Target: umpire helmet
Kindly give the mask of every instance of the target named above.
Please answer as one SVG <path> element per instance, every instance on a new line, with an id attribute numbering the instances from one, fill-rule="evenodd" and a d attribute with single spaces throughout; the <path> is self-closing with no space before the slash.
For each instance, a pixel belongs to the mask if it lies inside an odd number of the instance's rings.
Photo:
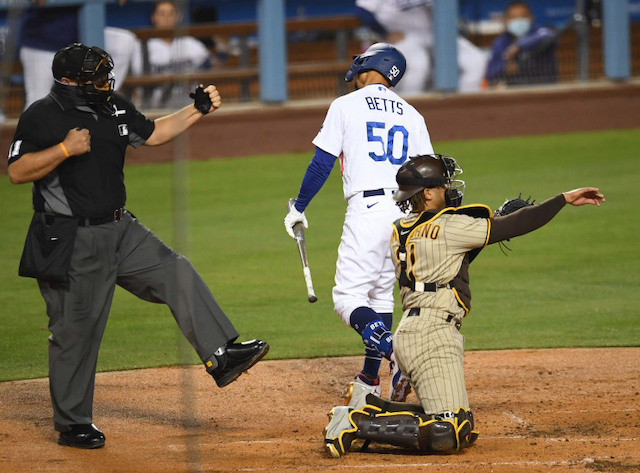
<path id="1" fill-rule="evenodd" d="M 81 43 L 75 43 L 60 50 L 55 54 L 52 65 L 52 70 L 54 78 L 59 81 L 64 77 L 78 82 L 86 99 L 89 104 L 102 104 L 108 101 L 114 89 L 114 79 L 111 74 L 114 65 L 111 56 L 102 49 L 96 46 L 89 47 Z"/>
<path id="2" fill-rule="evenodd" d="M 346 74 L 345 81 L 350 82 L 360 73 L 370 70 L 374 70 L 380 73 L 388 80 L 391 87 L 395 86 L 401 79 L 406 69 L 406 60 L 403 54 L 397 49 L 389 43 L 375 43 L 368 48 L 364 53 L 355 56 L 352 64 Z"/>
<path id="3" fill-rule="evenodd" d="M 394 194 L 394 201 L 405 202 L 425 188 L 433 188 L 446 185 L 447 189 L 445 194 L 446 204 L 453 207 L 461 206 L 464 193 L 465 182 L 456 178 L 464 172 L 453 157 L 438 154 L 422 155 L 411 158 L 402 165 L 397 172 L 396 179 L 400 189 Z"/>

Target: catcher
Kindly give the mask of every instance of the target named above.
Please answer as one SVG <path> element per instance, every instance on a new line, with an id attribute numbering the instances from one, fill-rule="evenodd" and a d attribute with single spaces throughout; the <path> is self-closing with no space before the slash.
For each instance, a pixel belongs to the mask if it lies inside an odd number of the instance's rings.
<path id="1" fill-rule="evenodd" d="M 391 250 L 401 291 L 403 315 L 394 337 L 395 353 L 400 369 L 408 377 L 420 404 L 393 403 L 369 394 L 363 407 L 337 406 L 329 413 L 330 421 L 325 431 L 325 446 L 333 457 L 339 457 L 346 453 L 355 439 L 374 441 L 416 449 L 425 453 L 451 453 L 471 445 L 478 435 L 468 401 L 463 372 L 464 338 L 459 332 L 462 320 L 470 311 L 469 265 L 484 246 L 534 231 L 549 222 L 567 203 L 576 206 L 590 204 L 599 206 L 606 199 L 596 188 L 582 188 L 562 193 L 536 205 L 529 199 L 518 198 L 507 201 L 494 215 L 486 205 L 462 205 L 465 183 L 457 178 L 463 171 L 452 157 L 440 155 L 422 155 L 405 162 L 399 169 L 396 178 L 399 188 L 394 197 L 402 211 L 410 210 L 408 216 L 395 221 L 391 241 Z"/>

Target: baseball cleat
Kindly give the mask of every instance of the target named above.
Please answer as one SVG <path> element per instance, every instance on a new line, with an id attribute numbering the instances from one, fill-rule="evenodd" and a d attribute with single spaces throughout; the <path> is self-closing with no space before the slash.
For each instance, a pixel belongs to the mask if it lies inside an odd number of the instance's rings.
<path id="1" fill-rule="evenodd" d="M 357 375 L 356 378 L 350 383 L 345 395 L 345 405 L 346 405 L 355 409 L 361 409 L 366 403 L 366 396 L 369 394 L 373 394 L 379 397 L 381 393 L 380 385 L 368 385 L 361 381 Z"/>
<path id="2" fill-rule="evenodd" d="M 238 378 L 241 374 L 249 369 L 265 356 L 269 350 L 269 346 L 267 342 L 257 339 L 239 343 L 229 343 L 221 354 L 215 354 L 218 365 L 217 367 L 213 369 L 207 369 L 214 379 L 219 387 L 223 387 L 229 384 Z"/>
<path id="3" fill-rule="evenodd" d="M 392 362 L 391 367 L 391 376 L 389 396 L 389 400 L 399 402 L 405 402 L 412 389 L 409 379 L 402 373 L 395 362 Z"/>
<path id="4" fill-rule="evenodd" d="M 353 409 L 348 406 L 336 406 L 328 413 L 329 423 L 323 431 L 325 448 L 333 458 L 339 458 L 347 452 L 355 438 L 355 434 L 358 429 L 351 423 L 350 414 Z"/>

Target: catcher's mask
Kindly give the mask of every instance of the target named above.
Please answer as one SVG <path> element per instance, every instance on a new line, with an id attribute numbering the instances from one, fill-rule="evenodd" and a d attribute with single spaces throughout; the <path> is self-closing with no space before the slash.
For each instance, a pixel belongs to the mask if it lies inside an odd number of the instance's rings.
<path id="1" fill-rule="evenodd" d="M 400 189 L 394 194 L 394 200 L 401 202 L 407 201 L 416 194 L 426 188 L 433 188 L 447 185 L 445 196 L 446 206 L 457 207 L 462 204 L 465 186 L 465 182 L 457 178 L 463 171 L 454 158 L 439 154 L 432 155 L 422 155 L 411 158 L 402 165 L 397 172 L 396 179 Z"/>
<path id="2" fill-rule="evenodd" d="M 388 80 L 391 87 L 395 86 L 401 79 L 406 69 L 406 60 L 403 54 L 397 49 L 389 43 L 375 43 L 368 48 L 364 53 L 355 56 L 352 64 L 346 74 L 345 81 L 350 82 L 360 73 L 370 70 L 374 70 L 380 73 Z"/>
<path id="3" fill-rule="evenodd" d="M 54 57 L 52 67 L 53 76 L 58 82 L 64 77 L 76 81 L 88 105 L 103 105 L 109 101 L 113 92 L 115 81 L 111 72 L 114 66 L 112 59 L 108 53 L 96 46 L 89 47 L 81 43 L 75 43 L 58 51 Z"/>

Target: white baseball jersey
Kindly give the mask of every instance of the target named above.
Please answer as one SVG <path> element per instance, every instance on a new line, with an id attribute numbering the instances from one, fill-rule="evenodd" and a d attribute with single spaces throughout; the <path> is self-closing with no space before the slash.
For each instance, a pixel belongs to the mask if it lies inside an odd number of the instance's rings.
<path id="1" fill-rule="evenodd" d="M 376 20 L 390 32 L 419 32 L 423 38 L 423 45 L 429 47 L 433 45 L 432 24 L 430 11 L 427 7 L 430 2 L 427 0 L 356 0 L 356 6 L 360 7 L 374 14 Z"/>
<path id="2" fill-rule="evenodd" d="M 417 94 L 426 91 L 432 71 L 431 50 L 434 45 L 432 9 L 432 2 L 428 0 L 356 0 L 356 5 L 372 13 L 376 19 L 390 34 L 401 33 L 403 37 L 392 44 L 403 53 L 407 60 L 407 71 L 395 90 L 400 94 Z M 457 42 L 458 57 L 457 61 L 460 74 L 458 87 L 461 92 L 479 91 L 488 59 L 488 54 L 463 37 L 458 35 Z"/>
<path id="3" fill-rule="evenodd" d="M 332 291 L 335 310 L 348 326 L 353 309 L 366 306 L 379 313 L 393 312 L 393 289 L 395 278 L 389 247 L 393 221 L 402 215 L 392 196 L 397 187 L 395 177 L 401 164 L 411 157 L 434 152 L 424 119 L 411 105 L 384 85 L 373 84 L 333 100 L 320 131 L 312 142 L 327 153 L 340 157 L 344 196 L 348 202 L 336 267 L 335 286 Z"/>
<path id="4" fill-rule="evenodd" d="M 123 84 L 129 73 L 135 58 L 139 56 L 140 52 L 140 42 L 135 34 L 128 30 L 122 28 L 110 27 L 105 27 L 104 33 L 105 37 L 105 50 L 109 53 L 112 58 L 114 65 L 112 72 L 115 79 L 115 90 L 119 90 Z M 137 72 L 131 71 L 135 74 Z"/>
<path id="5" fill-rule="evenodd" d="M 169 43 L 157 37 L 147 40 L 148 56 L 151 74 L 158 75 L 189 73 L 198 71 L 210 58 L 210 53 L 203 43 L 194 37 L 184 36 L 175 39 Z M 188 93 L 198 84 L 186 84 L 183 86 L 177 85 L 168 91 L 161 86 L 154 89 L 149 106 L 154 107 L 180 107 L 189 102 Z"/>
<path id="6" fill-rule="evenodd" d="M 340 157 L 344 194 L 346 201 L 356 193 L 371 189 L 397 189 L 395 178 L 398 168 L 410 157 L 434 152 L 424 119 L 417 110 L 390 89 L 380 84 L 373 84 L 333 100 L 321 129 L 313 141 L 314 145 L 331 154 Z"/>
<path id="7" fill-rule="evenodd" d="M 152 38 L 147 41 L 150 65 L 152 74 L 164 74 L 194 72 L 210 57 L 210 53 L 203 43 L 195 38 L 186 36 L 177 38 L 169 43 L 159 38 Z"/>

